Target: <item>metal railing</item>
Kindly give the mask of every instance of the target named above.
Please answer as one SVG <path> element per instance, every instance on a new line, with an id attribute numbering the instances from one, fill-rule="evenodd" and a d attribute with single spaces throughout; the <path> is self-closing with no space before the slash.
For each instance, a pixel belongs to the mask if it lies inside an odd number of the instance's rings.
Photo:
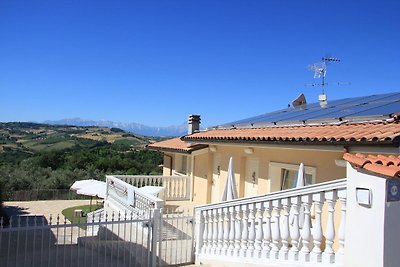
<path id="1" fill-rule="evenodd" d="M 79 223 L 71 223 L 66 219 L 59 216 L 47 219 L 41 216 L 28 216 L 12 217 L 7 225 L 3 220 L 0 224 L 0 260 L 1 266 L 41 266 L 75 266 L 156 266 L 152 255 L 150 242 L 152 233 L 147 226 L 151 221 L 151 217 L 144 219 L 136 219 L 133 214 L 120 214 L 105 215 L 102 219 L 88 222 L 83 218 Z"/>
<path id="2" fill-rule="evenodd" d="M 148 213 L 149 217 L 138 219 L 135 213 L 108 213 L 104 210 L 99 210 L 88 214 L 88 218 L 83 217 L 76 223 L 71 223 L 64 217 L 24 216 L 12 217 L 9 222 L 0 221 L 0 266 L 4 267 L 25 266 L 35 267 L 70 266 L 78 267 L 95 266 L 163 266 L 189 264 L 194 262 L 193 246 L 194 242 L 194 226 L 193 217 L 185 213 L 163 213 L 163 209 L 154 209 Z"/>
<path id="3" fill-rule="evenodd" d="M 82 195 L 78 195 L 75 191 L 71 191 L 70 189 L 34 189 L 30 190 L 24 190 L 9 192 L 3 192 L 3 201 L 27 201 L 48 200 L 61 200 L 84 199 L 89 199 L 90 197 Z"/>
<path id="4" fill-rule="evenodd" d="M 190 198 L 191 184 L 189 176 L 159 176 L 155 175 L 147 176 L 140 175 L 136 176 L 130 175 L 115 175 L 113 176 L 129 184 L 139 188 L 145 186 L 160 186 L 164 187 L 163 198 L 168 201 L 189 200 Z"/>

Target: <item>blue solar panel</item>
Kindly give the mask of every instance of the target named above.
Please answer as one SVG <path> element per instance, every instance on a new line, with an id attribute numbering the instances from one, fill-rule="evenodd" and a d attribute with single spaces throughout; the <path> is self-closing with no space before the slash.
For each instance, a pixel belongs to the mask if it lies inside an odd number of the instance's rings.
<path id="1" fill-rule="evenodd" d="M 342 99 L 329 101 L 326 107 L 321 107 L 319 103 L 313 103 L 300 107 L 292 107 L 272 112 L 222 125 L 222 127 L 239 126 L 244 126 L 254 124 L 292 122 L 301 122 L 311 120 L 324 120 L 341 119 L 346 117 L 387 116 L 394 113 L 400 112 L 400 93 L 389 93 L 384 94 Z"/>

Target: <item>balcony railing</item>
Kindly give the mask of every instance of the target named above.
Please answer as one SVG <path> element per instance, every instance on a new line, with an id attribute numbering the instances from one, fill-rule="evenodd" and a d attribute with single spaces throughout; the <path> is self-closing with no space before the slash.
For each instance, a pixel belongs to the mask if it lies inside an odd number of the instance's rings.
<path id="1" fill-rule="evenodd" d="M 165 200 L 169 201 L 176 200 L 190 200 L 190 185 L 191 185 L 189 176 L 137 176 L 125 175 L 115 175 L 113 176 L 129 184 L 139 188 L 145 186 L 160 186 L 164 187 L 163 195 Z"/>
<path id="2" fill-rule="evenodd" d="M 209 260 L 219 260 L 243 262 L 244 257 L 249 262 L 274 265 L 278 262 L 286 262 L 292 266 L 301 265 L 315 266 L 316 262 L 333 265 L 343 266 L 345 238 L 346 204 L 346 178 L 321 184 L 308 186 L 300 189 L 293 189 L 250 198 L 237 199 L 232 201 L 196 207 L 196 261 Z M 334 220 L 336 202 L 340 202 L 340 209 L 336 213 L 341 220 Z M 312 217 L 311 210 L 315 211 Z M 327 223 L 323 225 L 323 221 Z"/>
<path id="3" fill-rule="evenodd" d="M 136 213 L 138 217 L 146 217 L 152 209 L 161 209 L 164 205 L 164 201 L 161 199 L 152 195 L 141 192 L 138 188 L 131 185 L 114 176 L 106 176 L 106 182 L 107 186 L 106 195 L 106 200 L 115 204 L 121 209 L 127 211 L 132 211 Z"/>

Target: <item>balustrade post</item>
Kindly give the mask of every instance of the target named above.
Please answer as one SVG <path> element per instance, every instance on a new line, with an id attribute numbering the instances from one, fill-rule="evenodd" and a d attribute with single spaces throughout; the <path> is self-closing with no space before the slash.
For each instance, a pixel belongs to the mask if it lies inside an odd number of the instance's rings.
<path id="1" fill-rule="evenodd" d="M 347 193 L 347 189 L 342 189 L 338 191 L 338 197 L 340 202 L 341 210 L 341 221 L 338 235 L 339 241 L 339 248 L 336 254 L 335 258 L 335 262 L 338 263 L 344 263 L 345 234 L 346 220 L 346 209 Z"/>
<path id="2" fill-rule="evenodd" d="M 235 226 L 236 214 L 235 207 L 230 207 L 228 208 L 229 216 L 229 225 L 230 223 L 229 232 L 229 244 L 227 252 L 227 256 L 233 256 L 234 249 L 235 245 Z"/>
<path id="3" fill-rule="evenodd" d="M 255 244 L 254 243 L 255 249 L 254 255 L 256 258 L 260 258 L 262 255 L 262 243 L 264 234 L 263 231 L 263 214 L 264 212 L 263 203 L 259 202 L 257 204 L 256 202 L 257 218 L 257 227 L 256 231 Z"/>
<path id="4" fill-rule="evenodd" d="M 299 227 L 299 208 L 301 201 L 300 202 L 300 197 L 296 196 L 291 198 L 291 206 L 290 213 L 291 211 L 291 216 L 289 216 L 289 227 L 292 247 L 290 248 L 289 253 L 288 259 L 294 261 L 298 261 L 299 247 L 300 232 Z"/>
<path id="5" fill-rule="evenodd" d="M 223 238 L 221 254 L 223 255 L 227 255 L 227 253 L 229 245 L 230 225 L 230 216 L 229 209 L 230 208 L 226 207 L 222 209 L 223 217 L 222 221 L 223 233 Z"/>
<path id="6" fill-rule="evenodd" d="M 255 226 L 256 210 L 255 203 L 251 203 L 253 204 L 249 204 L 250 211 L 249 212 L 249 222 L 250 220 L 248 239 L 248 246 L 246 256 L 251 258 L 254 255 L 255 245 L 256 231 Z"/>
<path id="7" fill-rule="evenodd" d="M 212 241 L 213 235 L 213 210 L 211 209 L 207 211 L 208 213 L 208 228 L 207 245 L 207 254 L 211 254 L 212 245 L 213 245 Z"/>
<path id="8" fill-rule="evenodd" d="M 322 208 L 324 201 L 324 195 L 321 191 L 321 193 L 315 193 L 312 197 L 315 210 L 315 222 L 313 226 L 313 234 L 312 232 L 314 246 L 312 250 L 310 255 L 312 263 L 313 262 L 321 262 L 321 242 L 323 237 L 322 230 L 322 223 L 321 218 Z"/>
<path id="9" fill-rule="evenodd" d="M 217 255 L 221 255 L 222 250 L 223 246 L 224 238 L 224 225 L 225 215 L 222 208 L 217 209 L 217 211 L 219 214 L 218 230 L 217 243 L 217 249 L 216 251 Z"/>
<path id="10" fill-rule="evenodd" d="M 235 243 L 234 252 L 234 256 L 239 256 L 239 254 L 241 246 L 242 228 L 242 217 L 241 206 L 239 205 L 235 207 L 236 212 L 235 231 Z"/>
<path id="11" fill-rule="evenodd" d="M 282 200 L 278 199 L 272 201 L 273 211 L 273 215 L 274 221 L 273 219 L 271 227 L 272 233 L 272 248 L 270 252 L 270 258 L 273 259 L 277 259 L 279 258 L 280 240 L 281 242 L 280 231 L 280 217 L 281 205 L 281 201 Z"/>
<path id="12" fill-rule="evenodd" d="M 311 239 L 311 221 L 310 214 L 311 198 L 312 198 L 310 194 L 305 195 L 301 196 L 302 204 L 304 208 L 304 223 L 302 228 L 300 232 L 301 233 L 302 243 L 302 248 L 300 252 L 299 253 L 299 260 L 304 262 L 308 262 L 310 259 L 310 249 L 309 247 Z"/>
<path id="13" fill-rule="evenodd" d="M 203 239 L 203 243 L 201 249 L 201 253 L 204 254 L 207 252 L 208 244 L 209 241 L 208 236 L 209 222 L 209 218 L 208 211 L 202 211 L 201 214 L 202 217 L 204 217 L 204 222 Z"/>
<path id="14" fill-rule="evenodd" d="M 248 206 L 247 204 L 241 206 L 243 214 L 242 222 L 241 222 L 243 225 L 242 229 L 241 244 L 240 255 L 241 257 L 245 257 L 247 252 L 248 246 L 248 232 L 249 234 L 248 227 L 248 217 L 249 213 Z"/>
<path id="15" fill-rule="evenodd" d="M 213 209 L 213 229 L 212 242 L 212 246 L 211 253 L 214 254 L 216 253 L 218 245 L 218 232 L 219 216 L 218 209 Z"/>
<path id="16" fill-rule="evenodd" d="M 204 245 L 204 238 L 205 222 L 204 218 L 203 213 L 202 211 L 196 211 L 195 215 L 195 219 L 197 223 L 198 222 L 195 226 L 196 236 L 196 241 L 195 254 L 198 255 L 200 254 Z"/>
<path id="17" fill-rule="evenodd" d="M 279 259 L 283 260 L 287 260 L 288 259 L 289 245 L 289 237 L 290 239 L 289 230 L 289 214 L 290 198 L 285 198 L 281 200 L 281 202 L 283 210 L 283 218 L 281 228 L 281 238 L 282 246 L 279 252 Z"/>
<path id="18" fill-rule="evenodd" d="M 335 189 L 332 191 L 326 192 L 325 195 L 326 201 L 328 205 L 328 218 L 325 235 L 326 240 L 326 244 L 324 252 L 322 254 L 322 262 L 327 263 L 334 263 L 334 254 L 333 245 L 335 236 L 334 217 L 334 209 L 337 197 L 337 193 Z"/>
<path id="19" fill-rule="evenodd" d="M 265 221 L 266 221 L 265 225 L 265 229 L 264 234 L 263 241 L 262 258 L 268 258 L 270 257 L 271 245 L 271 240 L 272 236 L 271 231 L 271 216 L 272 202 L 270 201 L 268 201 L 263 203 L 263 207 L 265 208 Z"/>

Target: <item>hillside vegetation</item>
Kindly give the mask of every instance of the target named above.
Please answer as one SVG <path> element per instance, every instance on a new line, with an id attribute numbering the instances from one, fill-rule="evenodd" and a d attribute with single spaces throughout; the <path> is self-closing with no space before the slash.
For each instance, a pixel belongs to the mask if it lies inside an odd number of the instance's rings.
<path id="1" fill-rule="evenodd" d="M 161 174 L 162 154 L 144 149 L 145 145 L 156 140 L 126 132 L 117 128 L 110 128 L 65 126 L 57 126 L 29 123 L 0 123 L 0 186 L 5 194 L 19 190 L 44 189 L 68 189 L 75 180 L 88 179 L 95 179 L 104 180 L 106 174 Z"/>

